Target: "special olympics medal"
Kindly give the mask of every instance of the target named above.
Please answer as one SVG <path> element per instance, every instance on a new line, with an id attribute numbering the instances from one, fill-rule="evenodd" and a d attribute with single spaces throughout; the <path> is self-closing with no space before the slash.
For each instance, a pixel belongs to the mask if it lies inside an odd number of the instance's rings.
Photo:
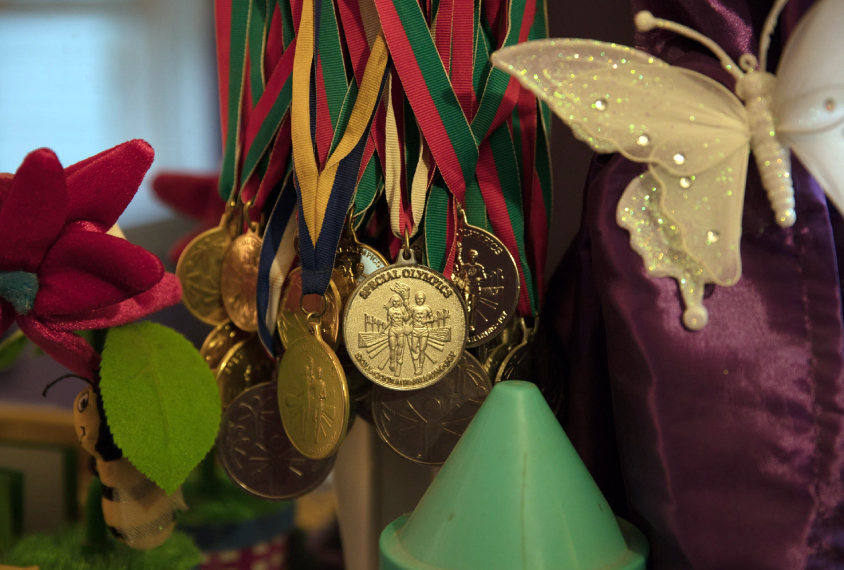
<path id="1" fill-rule="evenodd" d="M 230 319 L 242 330 L 250 332 L 256 332 L 258 326 L 257 303 L 257 292 L 258 272 L 262 241 L 254 231 L 250 231 L 235 238 L 229 245 L 225 252 L 221 270 L 220 282 L 222 302 Z"/>
<path id="2" fill-rule="evenodd" d="M 228 318 L 221 296 L 221 273 L 224 254 L 231 240 L 226 224 L 226 215 L 224 215 L 220 226 L 203 232 L 193 239 L 184 249 L 177 264 L 176 273 L 183 290 L 183 302 L 187 308 L 197 319 L 212 325 L 219 325 Z"/>
<path id="3" fill-rule="evenodd" d="M 321 459 L 336 453 L 347 432 L 350 413 L 350 402 L 348 388 L 341 364 L 332 350 L 321 340 L 318 326 L 313 326 L 313 334 L 298 339 L 288 346 L 278 368 L 278 405 L 285 431 L 292 444 L 306 457 Z"/>
<path id="4" fill-rule="evenodd" d="M 423 464 L 440 465 L 445 461 L 491 390 L 491 382 L 479 362 L 469 353 L 465 352 L 458 365 L 437 384 L 412 392 L 398 392 L 377 386 L 373 389 L 371 398 L 373 420 L 379 435 L 395 452 L 409 460 Z"/>
<path id="5" fill-rule="evenodd" d="M 436 383 L 458 365 L 466 344 L 466 312 L 462 296 L 455 286 L 441 274 L 424 266 L 417 265 L 411 250 L 409 261 L 403 258 L 404 253 L 400 253 L 395 264 L 374 272 L 359 285 L 348 302 L 345 312 L 344 338 L 347 351 L 355 364 L 364 375 L 378 385 L 395 390 L 417 390 Z"/>
<path id="6" fill-rule="evenodd" d="M 281 342 L 285 349 L 300 338 L 310 337 L 307 315 L 300 306 L 300 298 L 306 311 L 318 313 L 325 309 L 320 319 L 320 326 L 322 338 L 332 347 L 336 347 L 340 328 L 340 310 L 342 306 L 341 296 L 333 280 L 322 299 L 315 295 L 309 295 L 302 298 L 302 280 L 301 267 L 297 267 L 289 272 L 284 282 L 277 317 L 277 326 Z"/>
<path id="7" fill-rule="evenodd" d="M 501 332 L 514 315 L 518 304 L 520 291 L 520 280 L 518 267 L 513 257 L 501 241 L 492 234 L 484 230 L 464 223 L 462 230 L 462 239 L 458 245 L 458 255 L 455 261 L 455 273 L 459 278 L 453 279 L 462 291 L 466 301 L 469 325 L 467 346 L 473 347 L 483 344 Z"/>
<path id="8" fill-rule="evenodd" d="M 266 353 L 257 335 L 252 335 L 249 339 L 240 342 L 233 346 L 224 357 L 221 362 L 216 376 L 222 403 L 223 409 L 236 397 L 246 389 L 259 384 L 272 381 L 276 363 Z"/>
<path id="9" fill-rule="evenodd" d="M 274 381 L 249 388 L 232 401 L 224 413 L 216 443 L 217 454 L 222 465 L 231 479 L 252 495 L 271 500 L 287 500 L 306 494 L 320 485 L 327 477 L 334 465 L 334 457 L 318 460 L 306 458 L 295 449 L 285 434 L 279 413 L 277 389 Z"/>
<path id="10" fill-rule="evenodd" d="M 230 321 L 226 321 L 213 329 L 206 338 L 200 349 L 200 353 L 208 365 L 212 370 L 216 371 L 224 357 L 234 345 L 249 338 L 251 334 L 242 330 L 237 327 Z"/>

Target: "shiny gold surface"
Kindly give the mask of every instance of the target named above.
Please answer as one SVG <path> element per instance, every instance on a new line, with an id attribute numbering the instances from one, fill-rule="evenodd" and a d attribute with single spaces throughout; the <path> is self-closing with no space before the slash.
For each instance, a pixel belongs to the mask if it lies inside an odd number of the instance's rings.
<path id="1" fill-rule="evenodd" d="M 376 384 L 395 390 L 415 390 L 434 384 L 456 366 L 466 346 L 466 314 L 461 294 L 450 281 L 437 272 L 409 261 L 400 262 L 377 271 L 362 282 L 351 297 L 345 311 L 344 340 L 351 359 L 362 373 Z"/>
<path id="2" fill-rule="evenodd" d="M 231 348 L 221 361 L 217 374 L 217 381 L 224 410 L 231 401 L 246 389 L 259 384 L 272 381 L 274 378 L 275 362 L 266 354 L 260 341 L 256 335 L 252 335 L 249 339 L 239 342 Z"/>
<path id="3" fill-rule="evenodd" d="M 187 308 L 197 319 L 212 325 L 219 325 L 228 318 L 221 296 L 220 281 L 224 254 L 230 242 L 230 235 L 222 223 L 221 226 L 205 231 L 192 240 L 183 251 L 177 264 L 176 273 L 182 286 L 183 294 L 183 302 Z"/>
<path id="4" fill-rule="evenodd" d="M 331 349 L 320 338 L 318 327 L 314 327 L 314 333 L 296 340 L 287 349 L 278 367 L 278 400 L 280 413 L 286 434 L 293 445 L 302 455 L 314 459 L 326 458 L 336 453 L 347 432 L 350 413 L 349 391 L 340 361 Z"/>
<path id="5" fill-rule="evenodd" d="M 249 338 L 251 334 L 242 330 L 235 326 L 232 322 L 227 320 L 213 329 L 206 338 L 200 349 L 200 353 L 210 368 L 215 371 L 218 369 L 221 362 L 225 356 L 234 345 Z"/>
<path id="6" fill-rule="evenodd" d="M 256 233 L 250 231 L 235 238 L 226 249 L 221 269 L 220 285 L 222 301 L 228 315 L 232 322 L 243 331 L 253 332 L 257 331 L 258 324 L 257 307 L 257 293 L 258 271 L 262 240 Z"/>
<path id="7" fill-rule="evenodd" d="M 310 336 L 307 320 L 307 316 L 302 310 L 299 304 L 302 292 L 302 282 L 301 267 L 297 267 L 289 272 L 283 285 L 281 301 L 278 308 L 277 321 L 279 335 L 283 346 L 287 348 L 298 339 Z M 319 313 L 324 307 L 325 311 L 320 320 L 320 327 L 323 340 L 333 348 L 337 346 L 340 327 L 340 310 L 342 306 L 341 296 L 333 280 L 322 299 L 316 295 L 308 295 L 302 300 L 306 311 Z"/>

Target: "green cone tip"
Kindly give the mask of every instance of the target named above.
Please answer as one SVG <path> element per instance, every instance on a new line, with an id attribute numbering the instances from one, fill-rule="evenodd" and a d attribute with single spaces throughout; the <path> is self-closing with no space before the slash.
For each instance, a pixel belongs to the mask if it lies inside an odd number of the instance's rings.
<path id="1" fill-rule="evenodd" d="M 644 570 L 648 547 L 643 535 L 631 525 L 615 516 L 536 386 L 530 382 L 506 381 L 495 386 L 412 514 L 398 518 L 385 529 L 380 536 L 381 570 L 561 570 Z"/>

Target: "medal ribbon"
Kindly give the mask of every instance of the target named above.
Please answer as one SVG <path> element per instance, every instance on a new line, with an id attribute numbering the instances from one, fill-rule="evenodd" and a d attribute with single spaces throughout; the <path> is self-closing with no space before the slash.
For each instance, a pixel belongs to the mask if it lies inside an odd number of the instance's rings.
<path id="1" fill-rule="evenodd" d="M 435 184 L 429 196 L 425 221 L 429 265 L 450 275 L 454 253 L 454 210 L 449 195 L 460 204 L 465 204 L 471 220 L 484 228 L 485 216 L 478 214 L 480 200 L 485 203 L 493 230 L 519 262 L 522 285 L 520 311 L 527 314 L 536 306 L 532 275 L 525 253 L 524 230 L 521 189 L 509 128 L 505 123 L 516 106 L 520 89 L 508 75 L 489 67 L 487 45 L 492 45 L 484 35 L 478 15 L 465 18 L 466 10 L 449 8 L 450 3 L 441 1 L 439 10 L 446 10 L 445 14 L 437 14 L 435 36 L 446 26 L 453 39 L 449 46 L 432 36 L 421 10 L 416 3 L 397 0 L 375 0 L 394 62 L 408 98 L 446 185 Z M 499 19 L 504 30 L 500 47 L 526 40 L 534 20 L 535 0 L 513 0 L 500 4 L 505 17 Z M 515 178 L 502 167 L 496 168 L 498 155 L 514 168 Z M 503 124 L 505 131 L 498 135 L 495 151 L 487 141 Z M 481 85 L 479 102 L 468 92 L 477 90 Z M 476 104 L 477 109 L 470 123 L 466 116 Z M 446 23 L 449 9 L 454 22 Z M 501 175 L 507 175 L 507 184 L 500 180 Z M 504 150 L 508 145 L 511 157 L 507 157 Z M 448 46 L 448 57 L 443 57 Z"/>
<path id="2" fill-rule="evenodd" d="M 383 35 L 379 34 L 370 53 L 359 92 L 356 87 L 348 87 L 343 107 L 352 106 L 347 125 L 338 124 L 334 136 L 339 142 L 326 158 L 324 168 L 320 171 L 314 151 L 318 151 L 312 133 L 312 123 L 319 123 L 319 116 L 314 122 L 311 115 L 318 115 L 319 104 L 310 105 L 312 98 L 318 98 L 312 82 L 311 70 L 319 71 L 315 56 L 319 40 L 315 31 L 320 30 L 321 10 L 314 10 L 314 0 L 307 0 L 303 3 L 293 74 L 293 97 L 291 107 L 291 130 L 295 168 L 294 181 L 299 199 L 299 243 L 302 268 L 303 294 L 323 294 L 329 285 L 336 250 L 346 215 L 354 193 L 363 152 L 376 106 L 379 100 L 389 57 Z"/>

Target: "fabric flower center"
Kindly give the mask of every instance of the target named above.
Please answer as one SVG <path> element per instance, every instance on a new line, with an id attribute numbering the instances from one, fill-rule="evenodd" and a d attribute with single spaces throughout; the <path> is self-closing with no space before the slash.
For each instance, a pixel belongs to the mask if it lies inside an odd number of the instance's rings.
<path id="1" fill-rule="evenodd" d="M 0 271 L 0 296 L 11 304 L 16 312 L 21 315 L 28 313 L 33 307 L 38 289 L 38 283 L 37 274 L 23 271 Z"/>

